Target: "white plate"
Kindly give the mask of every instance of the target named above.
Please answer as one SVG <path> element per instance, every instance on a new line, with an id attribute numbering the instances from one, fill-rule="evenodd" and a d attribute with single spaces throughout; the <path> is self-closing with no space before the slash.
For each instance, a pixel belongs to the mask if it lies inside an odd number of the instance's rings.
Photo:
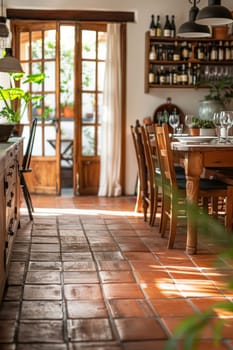
<path id="1" fill-rule="evenodd" d="M 217 138 L 218 137 L 212 136 L 177 136 L 176 139 L 180 141 L 182 143 L 208 143 L 213 140 Z"/>

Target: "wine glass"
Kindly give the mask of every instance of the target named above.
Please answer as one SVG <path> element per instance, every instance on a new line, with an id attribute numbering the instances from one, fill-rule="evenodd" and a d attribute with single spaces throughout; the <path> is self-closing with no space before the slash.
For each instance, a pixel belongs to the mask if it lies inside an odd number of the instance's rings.
<path id="1" fill-rule="evenodd" d="M 185 116 L 185 124 L 188 128 L 189 129 L 192 127 L 193 119 L 194 116 L 192 114 L 188 114 L 186 115 Z"/>
<path id="2" fill-rule="evenodd" d="M 217 143 L 221 143 L 224 142 L 222 138 L 221 137 L 221 126 L 222 128 L 221 117 L 220 119 L 221 115 L 220 112 L 215 112 L 213 116 L 213 122 L 217 130 L 217 137 L 218 135 Z"/>
<path id="3" fill-rule="evenodd" d="M 169 123 L 170 125 L 173 129 L 173 134 L 175 134 L 176 130 L 176 129 L 179 125 L 180 123 L 180 119 L 178 114 L 171 114 L 169 117 Z"/>
<path id="4" fill-rule="evenodd" d="M 221 111 L 220 113 L 220 117 L 221 127 L 224 128 L 225 132 L 225 143 L 230 143 L 229 138 L 229 131 L 230 127 L 233 125 L 233 111 Z"/>

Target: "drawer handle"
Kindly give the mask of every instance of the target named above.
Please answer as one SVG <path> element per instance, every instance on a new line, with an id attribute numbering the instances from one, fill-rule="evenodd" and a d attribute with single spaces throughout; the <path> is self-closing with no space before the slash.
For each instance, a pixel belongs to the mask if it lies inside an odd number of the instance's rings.
<path id="1" fill-rule="evenodd" d="M 10 170 L 7 174 L 7 176 L 10 176 L 10 178 L 13 174 L 12 170 L 11 172 Z"/>
<path id="2" fill-rule="evenodd" d="M 12 203 L 12 199 L 10 199 L 7 203 L 7 207 L 11 207 Z"/>

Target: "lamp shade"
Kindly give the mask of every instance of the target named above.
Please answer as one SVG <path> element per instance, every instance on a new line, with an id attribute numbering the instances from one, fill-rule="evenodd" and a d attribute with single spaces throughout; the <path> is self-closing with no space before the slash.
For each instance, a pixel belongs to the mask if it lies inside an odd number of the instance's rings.
<path id="1" fill-rule="evenodd" d="M 13 57 L 11 48 L 6 48 L 5 51 L 6 51 L 6 55 L 1 59 L 0 60 L 0 72 L 15 73 L 19 73 L 23 72 L 23 70 L 19 60 L 14 57 Z"/>
<path id="2" fill-rule="evenodd" d="M 196 22 L 203 25 L 207 25 L 216 26 L 229 24 L 233 22 L 233 19 L 231 11 L 226 8 L 227 7 L 221 6 L 221 0 L 209 0 L 208 2 L 208 6 L 207 6 L 200 10 L 196 18 Z"/>
<path id="3" fill-rule="evenodd" d="M 190 8 L 189 15 L 189 21 L 186 22 L 182 24 L 179 28 L 177 35 L 183 37 L 196 38 L 200 37 L 204 38 L 205 37 L 210 37 L 211 35 L 209 27 L 205 25 L 201 25 L 196 23 L 195 20 L 199 11 L 198 7 L 196 5 L 196 0 L 194 0 L 194 5 Z"/>
<path id="4" fill-rule="evenodd" d="M 177 36 L 183 37 L 196 38 L 200 37 L 201 38 L 210 37 L 211 35 L 209 27 L 204 25 L 201 25 L 191 21 L 188 21 L 181 25 L 178 31 Z"/>

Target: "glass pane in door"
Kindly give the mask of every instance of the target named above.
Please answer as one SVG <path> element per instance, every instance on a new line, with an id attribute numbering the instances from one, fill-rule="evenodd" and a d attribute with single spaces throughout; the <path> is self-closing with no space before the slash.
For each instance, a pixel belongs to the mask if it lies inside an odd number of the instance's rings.
<path id="1" fill-rule="evenodd" d="M 73 108 L 74 102 L 74 75 L 75 77 L 74 68 L 75 64 L 74 63 L 75 41 L 75 30 L 74 26 L 64 26 L 66 25 L 60 27 L 60 104 L 61 102 L 62 115 L 65 116 L 66 110 L 69 108 Z M 73 117 L 73 113 L 71 110 L 71 117 Z"/>

